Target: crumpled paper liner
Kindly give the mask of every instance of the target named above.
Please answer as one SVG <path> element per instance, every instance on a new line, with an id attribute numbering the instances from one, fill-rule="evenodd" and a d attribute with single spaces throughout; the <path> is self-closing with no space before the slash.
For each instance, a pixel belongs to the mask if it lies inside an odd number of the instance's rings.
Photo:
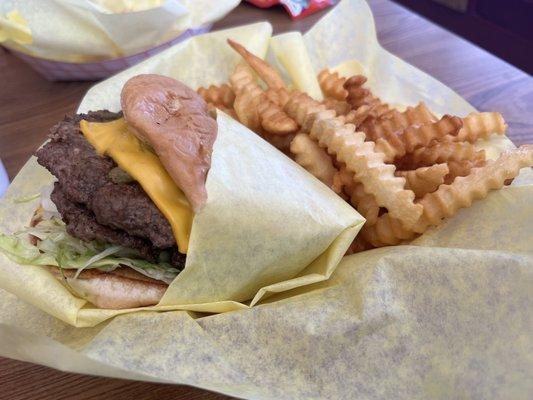
<path id="1" fill-rule="evenodd" d="M 461 398 L 484 399 L 527 399 L 533 391 L 533 349 L 531 309 L 533 304 L 531 197 L 531 173 L 526 172 L 511 186 L 495 192 L 419 238 L 410 245 L 377 249 L 344 258 L 329 280 L 271 296 L 254 307 L 210 316 L 180 311 L 160 313 L 141 312 L 120 316 L 91 328 L 74 328 L 3 291 L 0 297 L 0 354 L 65 370 L 136 379 L 193 385 L 239 397 L 259 399 L 329 399 L 338 398 L 391 399 L 440 399 Z M 474 109 L 450 89 L 378 47 L 370 11 L 363 1 L 351 0 L 342 2 L 302 38 L 315 71 L 357 58 L 367 71 L 373 88 L 385 101 L 412 104 L 422 99 L 438 113 L 452 112 L 463 116 Z M 185 70 L 180 72 L 199 84 L 208 83 L 215 73 L 210 63 L 205 63 L 207 76 Z M 487 145 L 496 153 L 511 143 L 506 139 L 492 138 Z M 232 67 L 222 66 L 217 82 L 224 81 Z M 162 63 L 173 69 L 170 55 Z"/>

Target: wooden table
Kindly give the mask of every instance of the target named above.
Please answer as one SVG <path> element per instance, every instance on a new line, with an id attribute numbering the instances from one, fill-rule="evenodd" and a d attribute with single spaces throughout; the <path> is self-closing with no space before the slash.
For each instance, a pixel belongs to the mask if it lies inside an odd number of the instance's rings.
<path id="1" fill-rule="evenodd" d="M 376 20 L 379 38 L 384 47 L 416 66 L 434 76 L 455 90 L 480 110 L 496 110 L 502 112 L 509 124 L 509 136 L 517 145 L 528 142 L 533 143 L 533 78 L 484 51 L 387 0 L 369 0 Z M 4 51 L 0 49 L 0 74 L 2 81 L 0 88 L 0 155 L 12 179 L 34 150 L 43 142 L 49 127 L 62 118 L 65 113 L 73 112 L 84 93 L 93 83 L 86 82 L 60 83 L 47 82 L 20 61 Z M 154 384 L 85 376 L 60 372 L 44 367 L 0 358 L 0 397 L 13 400 L 22 399 L 137 399 L 228 399 L 228 397 L 189 387 Z M 307 31 L 323 14 L 314 15 L 298 22 L 292 22 L 281 8 L 260 10 L 243 3 L 224 19 L 216 24 L 213 30 L 268 19 L 273 25 L 276 33 L 292 30 Z"/>

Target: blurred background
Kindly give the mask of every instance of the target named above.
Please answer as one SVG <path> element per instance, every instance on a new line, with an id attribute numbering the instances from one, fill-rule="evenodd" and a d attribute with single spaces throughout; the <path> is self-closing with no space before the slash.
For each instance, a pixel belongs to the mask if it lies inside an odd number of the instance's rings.
<path id="1" fill-rule="evenodd" d="M 533 0 L 393 0 L 485 49 L 528 73 L 533 75 Z"/>

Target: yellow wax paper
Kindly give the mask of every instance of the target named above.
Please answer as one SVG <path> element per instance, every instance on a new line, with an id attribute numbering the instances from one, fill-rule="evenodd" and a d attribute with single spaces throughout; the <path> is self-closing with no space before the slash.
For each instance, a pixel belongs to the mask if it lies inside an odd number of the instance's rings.
<path id="1" fill-rule="evenodd" d="M 272 295 L 252 307 L 208 316 L 190 311 L 138 312 L 119 315 L 93 327 L 75 328 L 0 289 L 0 354 L 69 371 L 135 379 L 193 385 L 243 398 L 275 399 L 528 399 L 533 391 L 533 322 L 530 311 L 533 305 L 531 194 L 531 174 L 526 171 L 511 186 L 497 191 L 407 245 L 378 249 L 343 258 L 329 279 Z M 387 101 L 407 105 L 423 100 L 438 113 L 466 114 L 474 109 L 447 87 L 378 47 L 371 12 L 364 1 L 344 0 L 301 39 L 291 39 L 290 43 L 300 42 L 297 56 L 301 58 L 303 44 L 311 67 L 307 73 L 315 72 L 327 66 L 343 68 L 348 72 L 362 65 L 374 90 Z M 187 80 L 192 85 L 224 81 L 238 59 L 227 53 L 222 40 L 228 32 L 191 39 L 192 45 L 182 44 L 139 66 L 143 72 L 158 71 Z M 251 35 L 261 27 L 257 24 L 233 30 L 231 38 L 243 29 L 240 40 L 257 54 L 263 56 L 267 47 Z M 15 186 L 30 186 L 29 177 L 45 179 L 47 175 L 32 164 L 22 171 Z M 506 138 L 493 138 L 483 145 L 494 155 L 511 144 Z M 128 71 L 102 84 L 112 92 L 133 72 Z M 81 107 L 87 109 L 99 104 L 91 95 L 98 87 L 89 92 Z M 290 76 L 290 55 L 277 63 Z M 188 59 L 184 65 L 172 61 L 182 50 Z M 26 276 L 35 284 L 46 280 L 34 278 L 38 270 L 33 268 Z M 113 109 L 116 98 L 100 99 Z M 283 37 L 278 37 L 278 51 L 285 46 Z M 299 82 L 311 82 L 310 76 Z M 12 266 L 9 273 L 19 273 Z M 223 60 L 231 65 L 218 65 Z"/>
<path id="2" fill-rule="evenodd" d="M 11 0 L 0 3 L 0 43 L 4 46 L 37 57 L 68 62 L 90 62 L 117 58 L 138 53 L 169 41 L 188 29 L 208 25 L 221 18 L 239 4 L 240 0 L 147 0 L 143 1 L 121 0 Z"/>

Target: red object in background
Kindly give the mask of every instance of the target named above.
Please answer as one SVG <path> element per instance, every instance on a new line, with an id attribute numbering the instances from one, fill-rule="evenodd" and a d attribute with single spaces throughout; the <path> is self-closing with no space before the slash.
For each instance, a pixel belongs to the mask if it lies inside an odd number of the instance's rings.
<path id="1" fill-rule="evenodd" d="M 288 12 L 292 19 L 299 19 L 334 4 L 334 0 L 246 0 L 250 3 L 261 8 L 268 8 L 278 4 L 281 4 Z"/>

